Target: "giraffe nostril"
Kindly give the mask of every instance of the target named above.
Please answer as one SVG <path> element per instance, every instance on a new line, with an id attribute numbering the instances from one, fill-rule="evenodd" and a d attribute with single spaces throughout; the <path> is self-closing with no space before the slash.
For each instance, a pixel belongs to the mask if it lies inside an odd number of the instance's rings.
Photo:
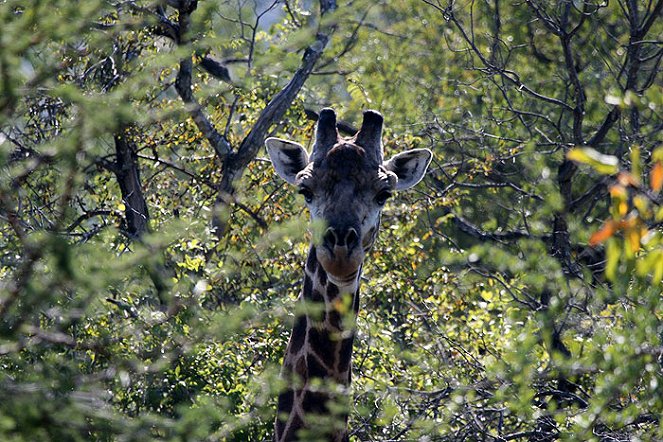
<path id="1" fill-rule="evenodd" d="M 324 236 L 323 237 L 323 244 L 327 247 L 331 249 L 333 249 L 336 245 L 338 241 L 337 242 L 337 237 L 335 231 L 332 227 L 329 227 L 325 232 Z"/>
<path id="2" fill-rule="evenodd" d="M 346 234 L 345 239 L 345 243 L 346 245 L 350 250 L 357 246 L 359 242 L 359 236 L 357 232 L 354 228 L 351 227 Z"/>

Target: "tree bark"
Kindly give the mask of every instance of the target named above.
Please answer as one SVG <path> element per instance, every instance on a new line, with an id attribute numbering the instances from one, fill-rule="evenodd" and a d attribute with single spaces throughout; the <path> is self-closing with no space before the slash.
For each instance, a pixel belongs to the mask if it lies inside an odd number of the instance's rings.
<path id="1" fill-rule="evenodd" d="M 125 208 L 125 212 L 126 232 L 129 237 L 135 239 L 139 237 L 148 230 L 148 226 L 149 216 L 147 204 L 142 189 L 138 164 L 138 160 L 135 143 L 130 140 L 125 130 L 120 130 L 114 137 L 115 142 L 116 156 L 115 166 L 113 171 L 116 176 L 120 189 L 122 198 Z"/>

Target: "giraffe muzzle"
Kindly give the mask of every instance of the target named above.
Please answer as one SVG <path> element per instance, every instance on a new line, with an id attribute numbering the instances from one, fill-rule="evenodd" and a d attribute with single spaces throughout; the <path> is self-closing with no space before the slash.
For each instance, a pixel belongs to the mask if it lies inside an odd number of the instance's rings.
<path id="1" fill-rule="evenodd" d="M 332 253 L 336 253 L 336 250 L 341 249 L 345 249 L 349 253 L 351 253 L 353 249 L 357 247 L 360 239 L 356 229 L 352 227 L 341 228 L 337 229 L 333 227 L 328 227 L 323 237 L 323 245 L 329 249 Z"/>
<path id="2" fill-rule="evenodd" d="M 319 247 L 317 251 L 317 256 L 319 261 L 327 273 L 334 277 L 339 282 L 352 280 L 356 275 L 359 268 L 363 262 L 365 255 L 363 248 L 359 247 L 361 240 L 357 230 L 352 226 L 338 228 L 330 227 L 325 231 L 322 240 L 323 247 Z"/>

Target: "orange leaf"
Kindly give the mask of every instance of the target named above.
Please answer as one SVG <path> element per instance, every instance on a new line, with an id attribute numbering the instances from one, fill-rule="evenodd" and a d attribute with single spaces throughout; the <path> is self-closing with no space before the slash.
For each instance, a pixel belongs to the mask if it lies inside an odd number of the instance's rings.
<path id="1" fill-rule="evenodd" d="M 617 229 L 617 222 L 613 220 L 608 220 L 599 230 L 592 234 L 589 240 L 589 246 L 593 247 L 605 241 L 614 235 Z"/>
<path id="2" fill-rule="evenodd" d="M 650 184 L 653 191 L 656 192 L 660 191 L 663 186 L 663 162 L 657 161 L 654 165 L 650 173 Z"/>
<path id="3" fill-rule="evenodd" d="M 617 181 L 622 185 L 626 187 L 629 186 L 636 186 L 639 184 L 639 180 L 637 177 L 630 173 L 626 172 L 620 172 L 617 177 Z"/>
<path id="4" fill-rule="evenodd" d="M 610 186 L 609 190 L 610 194 L 613 198 L 624 199 L 628 198 L 627 197 L 627 193 L 625 187 L 619 184 L 615 184 L 611 186 Z"/>
<path id="5" fill-rule="evenodd" d="M 616 223 L 616 229 L 619 230 L 632 229 L 636 227 L 638 225 L 639 221 L 638 217 L 631 214 L 630 216 L 617 222 Z"/>

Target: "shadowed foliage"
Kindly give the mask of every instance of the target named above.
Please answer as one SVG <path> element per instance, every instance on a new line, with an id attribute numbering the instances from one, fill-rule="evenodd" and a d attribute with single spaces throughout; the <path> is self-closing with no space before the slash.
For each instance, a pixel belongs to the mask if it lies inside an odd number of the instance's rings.
<path id="1" fill-rule="evenodd" d="M 661 301 L 663 270 L 663 79 L 662 70 L 663 0 L 570 1 L 410 0 L 401 2 L 122 0 L 65 1 L 7 0 L 0 3 L 0 398 L 0 439 L 9 441 L 94 440 L 271 440 L 277 403 L 290 395 L 278 373 L 291 330 L 312 307 L 296 305 L 304 268 L 317 275 L 309 283 L 328 283 L 308 257 L 310 239 L 323 238 L 324 226 L 309 223 L 304 199 L 275 176 L 263 144 L 267 137 L 297 140 L 311 153 L 316 120 L 328 117 L 322 109 L 332 106 L 340 117 L 328 130 L 354 137 L 366 109 L 377 109 L 384 118 L 384 159 L 409 149 L 429 148 L 435 155 L 422 183 L 387 200 L 377 240 L 363 268 L 361 306 L 339 295 L 338 311 L 358 311 L 353 357 L 350 404 L 307 398 L 307 407 L 344 418 L 349 409 L 350 440 L 532 440 L 662 440 L 663 332 Z M 305 441 L 324 436 L 309 428 Z M 397 170 L 408 163 L 397 157 L 391 166 Z M 312 363 L 292 370 L 320 370 Z"/>

